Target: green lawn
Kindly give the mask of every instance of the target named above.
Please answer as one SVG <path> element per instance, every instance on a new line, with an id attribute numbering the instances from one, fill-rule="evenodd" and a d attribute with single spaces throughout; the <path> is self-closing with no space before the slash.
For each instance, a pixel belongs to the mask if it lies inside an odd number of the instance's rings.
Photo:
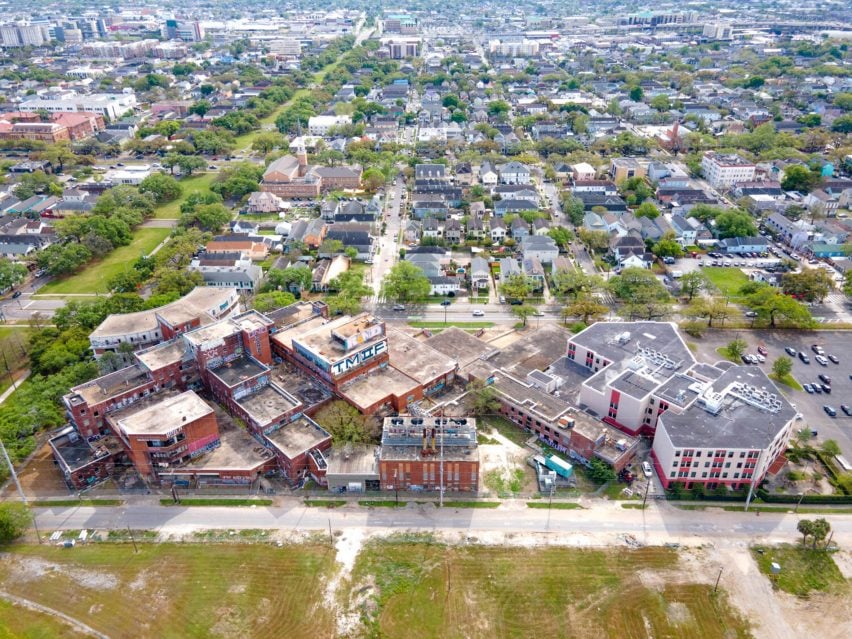
<path id="1" fill-rule="evenodd" d="M 460 508 L 483 509 L 489 509 L 498 508 L 501 504 L 501 502 L 491 501 L 481 501 L 453 500 L 449 501 L 445 500 L 443 503 L 443 508 Z"/>
<path id="2" fill-rule="evenodd" d="M 345 500 L 319 499 L 306 499 L 303 504 L 307 507 L 320 507 L 335 508 L 343 506 L 347 503 Z"/>
<path id="3" fill-rule="evenodd" d="M 464 329 L 472 329 L 489 328 L 494 326 L 494 322 L 480 321 L 474 321 L 470 322 L 460 321 L 449 321 L 445 323 L 441 321 L 410 321 L 409 325 L 416 328 L 439 329 L 449 327 L 456 327 Z"/>
<path id="4" fill-rule="evenodd" d="M 719 291 L 723 295 L 734 297 L 738 295 L 741 287 L 745 284 L 749 282 L 749 278 L 743 271 L 738 268 L 730 267 L 706 267 L 701 270 Z"/>
<path id="5" fill-rule="evenodd" d="M 90 635 L 79 633 L 64 621 L 47 613 L 29 609 L 0 599 L 0 637 L 7 639 L 82 639 Z"/>
<path id="6" fill-rule="evenodd" d="M 158 544 L 138 543 L 138 553 L 130 543 L 92 543 L 75 547 L 72 551 L 54 546 L 11 546 L 0 556 L 0 580 L 7 591 L 69 615 L 109 637 L 145 639 L 198 639 L 216 637 L 335 637 L 335 619 L 324 598 L 326 584 L 333 574 L 335 553 L 327 544 L 278 547 L 262 543 L 198 543 Z M 71 636 L 51 633 L 9 635 L 2 632 L 3 626 L 14 627 L 22 613 L 0 606 L 0 636 L 39 638 Z M 42 566 L 42 572 L 30 568 Z"/>
<path id="7" fill-rule="evenodd" d="M 239 498 L 180 498 L 180 502 L 176 503 L 170 498 L 160 500 L 161 505 L 172 506 L 229 506 L 271 506 L 273 502 L 269 499 Z"/>
<path id="8" fill-rule="evenodd" d="M 92 506 L 96 507 L 105 506 L 119 506 L 124 504 L 124 501 L 120 499 L 65 499 L 61 500 L 41 500 L 29 502 L 30 507 L 47 508 L 59 508 L 85 506 Z"/>
<path id="9" fill-rule="evenodd" d="M 22 328 L 0 327 L 0 349 L 5 360 L 0 359 L 0 371 L 0 394 L 11 386 L 10 372 L 14 375 L 28 367 L 29 362 L 27 354 L 29 337 L 32 331 L 28 328 Z M 5 369 L 8 364 L 9 370 Z"/>
<path id="10" fill-rule="evenodd" d="M 562 510 L 583 509 L 580 504 L 572 502 L 559 502 L 551 503 L 548 501 L 532 501 L 527 503 L 527 507 L 535 509 L 555 509 Z"/>
<path id="11" fill-rule="evenodd" d="M 777 377 L 774 373 L 770 373 L 769 376 L 772 380 L 789 387 L 795 390 L 802 391 L 803 389 L 802 385 L 791 375 L 793 374 L 788 374 L 782 377 Z"/>
<path id="12" fill-rule="evenodd" d="M 757 547 L 752 549 L 752 554 L 762 572 L 781 590 L 799 596 L 805 597 L 812 591 L 827 591 L 843 586 L 846 581 L 829 553 L 822 550 L 814 550 L 797 545 L 784 545 L 770 548 Z M 771 565 L 775 561 L 782 569 L 777 576 L 771 574 Z"/>
<path id="13" fill-rule="evenodd" d="M 218 174 L 215 172 L 207 172 L 193 175 L 186 178 L 179 178 L 179 182 L 182 188 L 182 196 L 173 201 L 157 207 L 154 216 L 155 219 L 177 219 L 180 215 L 180 205 L 190 193 L 197 191 L 207 191 Z"/>
<path id="14" fill-rule="evenodd" d="M 37 294 L 83 294 L 104 293 L 108 292 L 107 283 L 110 278 L 126 268 L 140 256 L 147 255 L 169 235 L 172 230 L 164 228 L 139 228 L 134 233 L 134 237 L 130 245 L 118 248 L 101 260 L 91 262 L 81 271 L 73 275 L 50 282 L 39 290 Z"/>

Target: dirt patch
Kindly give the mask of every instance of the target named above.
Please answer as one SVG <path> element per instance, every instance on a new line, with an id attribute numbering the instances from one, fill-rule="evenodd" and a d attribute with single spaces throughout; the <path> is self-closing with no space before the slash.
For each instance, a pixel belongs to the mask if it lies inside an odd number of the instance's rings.
<path id="1" fill-rule="evenodd" d="M 6 555 L 10 569 L 15 578 L 24 581 L 35 581 L 41 579 L 50 574 L 62 574 L 74 581 L 76 585 L 89 589 L 105 591 L 117 588 L 120 579 L 109 573 L 99 572 L 82 568 L 65 566 L 36 557 L 23 558 L 18 556 Z"/>
<path id="2" fill-rule="evenodd" d="M 694 617 L 686 604 L 679 602 L 670 602 L 666 608 L 666 615 L 671 625 L 690 625 L 694 623 Z"/>
<path id="3" fill-rule="evenodd" d="M 348 580 L 358 555 L 364 543 L 365 533 L 359 529 L 347 529 L 338 538 L 335 544 L 336 552 L 336 561 L 341 567 L 327 582 L 325 590 L 325 606 L 334 611 L 338 636 L 350 636 L 360 623 L 360 615 L 358 598 L 344 607 L 340 602 L 341 598 L 339 594 L 341 583 Z M 361 589 L 368 590 L 369 584 Z M 368 593 L 363 596 L 370 598 Z"/>

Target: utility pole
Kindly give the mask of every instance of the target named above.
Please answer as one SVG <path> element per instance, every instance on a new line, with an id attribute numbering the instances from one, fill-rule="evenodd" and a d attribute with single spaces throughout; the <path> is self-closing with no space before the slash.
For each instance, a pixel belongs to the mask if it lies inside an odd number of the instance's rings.
<path id="1" fill-rule="evenodd" d="M 17 490 L 22 502 L 26 504 L 27 500 L 21 486 L 16 472 L 3 442 L 0 439 L 0 448 L 10 471 L 11 476 L 16 486 Z"/>
<path id="2" fill-rule="evenodd" d="M 440 484 L 439 503 L 439 507 L 443 507 L 444 483 L 444 430 L 443 417 L 440 426 L 441 443 L 440 456 Z"/>
<path id="3" fill-rule="evenodd" d="M 646 485 L 646 489 L 644 495 L 642 507 L 643 511 L 645 509 L 648 496 L 649 492 L 651 486 L 652 478 L 648 478 L 648 481 Z"/>
<path id="4" fill-rule="evenodd" d="M 799 507 L 802 502 L 804 496 L 804 492 L 800 492 L 798 496 L 799 498 L 795 507 L 794 512 L 797 513 Z"/>
<path id="5" fill-rule="evenodd" d="M 333 547 L 334 544 L 331 524 L 330 517 L 328 520 L 329 533 L 330 545 Z"/>
<path id="6" fill-rule="evenodd" d="M 716 593 L 718 588 L 719 583 L 722 575 L 723 569 L 721 567 L 715 583 L 714 588 L 714 593 Z"/>
<path id="7" fill-rule="evenodd" d="M 127 526 L 127 530 L 129 534 L 132 543 L 134 547 L 134 553 L 138 553 L 138 548 L 135 541 L 132 531 L 129 526 Z"/>

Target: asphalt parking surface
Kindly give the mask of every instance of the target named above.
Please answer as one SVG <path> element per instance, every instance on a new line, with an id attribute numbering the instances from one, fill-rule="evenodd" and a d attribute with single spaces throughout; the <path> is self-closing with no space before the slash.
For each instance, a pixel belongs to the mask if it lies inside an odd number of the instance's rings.
<path id="1" fill-rule="evenodd" d="M 779 387 L 788 399 L 803 415 L 805 424 L 818 433 L 818 442 L 830 439 L 837 441 L 846 458 L 852 460 L 852 417 L 845 415 L 840 409 L 841 404 L 852 406 L 852 331 L 720 331 L 708 333 L 700 340 L 693 340 L 698 346 L 697 358 L 701 361 L 717 361 L 720 357 L 714 350 L 739 336 L 749 344 L 748 353 L 756 354 L 758 345 L 764 345 L 768 350 L 767 361 L 759 366 L 766 372 L 771 372 L 772 363 L 781 355 L 787 355 L 784 350 L 787 345 L 808 355 L 811 364 L 805 364 L 796 357 L 793 364 L 792 374 L 800 384 L 819 382 L 818 375 L 822 372 L 831 378 L 831 394 L 809 394 L 804 391 L 795 391 L 779 384 Z M 826 353 L 836 355 L 841 363 L 835 364 L 829 361 L 826 367 L 816 362 L 811 347 L 814 343 L 822 346 Z M 834 419 L 826 414 L 823 408 L 826 404 L 836 409 L 837 415 Z"/>

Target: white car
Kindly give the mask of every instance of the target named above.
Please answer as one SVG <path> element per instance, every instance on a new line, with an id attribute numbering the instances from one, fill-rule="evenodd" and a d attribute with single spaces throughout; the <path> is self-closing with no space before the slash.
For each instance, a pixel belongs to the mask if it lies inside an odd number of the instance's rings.
<path id="1" fill-rule="evenodd" d="M 472 311 L 472 315 L 475 317 L 484 317 L 485 314 L 483 310 L 477 309 Z"/>
<path id="2" fill-rule="evenodd" d="M 645 476 L 645 477 L 650 478 L 652 475 L 652 470 L 651 466 L 647 461 L 643 461 L 642 464 L 642 471 Z"/>

